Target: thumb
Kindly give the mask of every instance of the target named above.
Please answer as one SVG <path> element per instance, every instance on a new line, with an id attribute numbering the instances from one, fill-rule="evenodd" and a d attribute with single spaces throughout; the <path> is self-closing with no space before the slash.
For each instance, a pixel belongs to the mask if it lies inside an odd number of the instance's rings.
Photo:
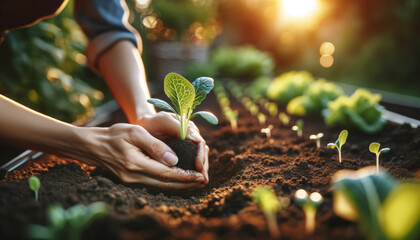
<path id="1" fill-rule="evenodd" d="M 167 145 L 162 141 L 154 137 L 143 128 L 141 126 L 139 131 L 134 131 L 137 133 L 132 135 L 132 143 L 136 146 L 147 152 L 153 159 L 163 163 L 164 164 L 170 166 L 175 166 L 178 162 L 178 158 L 173 150 Z"/>

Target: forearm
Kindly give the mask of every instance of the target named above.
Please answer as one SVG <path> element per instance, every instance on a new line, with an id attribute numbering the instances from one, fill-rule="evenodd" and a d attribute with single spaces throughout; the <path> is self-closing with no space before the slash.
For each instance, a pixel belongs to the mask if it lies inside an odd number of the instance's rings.
<path id="1" fill-rule="evenodd" d="M 0 143 L 21 148 L 37 150 L 61 155 L 69 157 L 75 157 L 81 151 L 84 146 L 80 141 L 79 128 L 38 113 L 27 108 L 1 95 L 0 96 Z"/>
<path id="2" fill-rule="evenodd" d="M 114 97 L 122 108 L 130 123 L 134 123 L 145 115 L 156 113 L 152 105 L 147 103 L 147 99 L 150 98 L 150 94 L 147 85 L 143 63 L 138 51 L 132 42 L 124 40 L 117 43 L 99 57 L 98 62 L 99 69 Z"/>

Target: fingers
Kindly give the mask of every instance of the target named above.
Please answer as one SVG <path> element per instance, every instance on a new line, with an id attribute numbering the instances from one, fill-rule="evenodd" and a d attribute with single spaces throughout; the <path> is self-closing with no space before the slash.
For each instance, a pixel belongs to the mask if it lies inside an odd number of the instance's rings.
<path id="1" fill-rule="evenodd" d="M 173 150 L 163 142 L 149 134 L 144 128 L 140 127 L 136 127 L 130 134 L 130 140 L 132 144 L 149 153 L 152 158 L 165 164 L 169 166 L 175 166 L 178 162 L 178 158 Z"/>

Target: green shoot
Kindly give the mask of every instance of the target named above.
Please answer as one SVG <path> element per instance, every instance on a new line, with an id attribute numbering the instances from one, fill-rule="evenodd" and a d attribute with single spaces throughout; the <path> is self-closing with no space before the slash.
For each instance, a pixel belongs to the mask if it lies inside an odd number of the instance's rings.
<path id="1" fill-rule="evenodd" d="M 270 115 L 271 116 L 275 117 L 277 115 L 278 111 L 278 107 L 276 103 L 272 102 L 270 102 L 268 108 L 267 112 L 268 111 Z"/>
<path id="2" fill-rule="evenodd" d="M 296 122 L 296 123 L 292 128 L 292 130 L 297 132 L 297 136 L 300 138 L 302 138 L 303 133 L 303 129 L 304 123 L 302 119 L 298 119 Z"/>
<path id="3" fill-rule="evenodd" d="M 376 156 L 376 173 L 379 174 L 379 157 L 381 153 L 386 153 L 390 151 L 390 148 L 384 148 L 379 150 L 380 146 L 380 144 L 376 142 L 374 142 L 370 144 L 369 147 L 370 152 L 374 153 Z"/>
<path id="4" fill-rule="evenodd" d="M 309 195 L 308 194 L 304 189 L 299 189 L 295 194 L 295 200 L 303 209 L 306 217 L 306 221 L 305 226 L 306 233 L 311 234 L 314 232 L 315 226 L 315 221 L 316 211 L 319 206 L 323 201 L 323 198 L 321 194 L 317 192 L 314 192 Z"/>
<path id="5" fill-rule="evenodd" d="M 280 121 L 281 121 L 284 126 L 288 126 L 290 121 L 290 119 L 287 114 L 286 114 L 282 112 L 278 114 L 280 115 L 278 116 Z"/>
<path id="6" fill-rule="evenodd" d="M 148 99 L 147 102 L 152 104 L 156 107 L 175 113 L 180 124 L 180 136 L 181 140 L 185 140 L 189 121 L 196 116 L 200 115 L 202 117 L 210 123 L 216 125 L 218 121 L 217 117 L 212 113 L 205 111 L 201 111 L 194 113 L 193 112 L 196 106 L 200 104 L 205 98 L 208 93 L 214 88 L 214 81 L 212 78 L 204 77 L 197 78 L 192 84 L 186 79 L 180 75 L 175 73 L 169 73 L 164 80 L 164 89 L 165 93 L 169 98 L 175 107 L 175 109 L 171 107 L 168 103 L 162 100 L 154 98 Z"/>
<path id="7" fill-rule="evenodd" d="M 273 129 L 273 125 L 271 124 L 266 128 L 261 129 L 261 133 L 267 134 L 266 135 L 267 138 L 271 138 L 271 130 Z"/>
<path id="8" fill-rule="evenodd" d="M 259 107 L 256 105 L 252 103 L 249 107 L 248 110 L 250 111 L 251 115 L 256 116 L 259 112 Z"/>
<path id="9" fill-rule="evenodd" d="M 317 148 L 320 148 L 321 146 L 321 139 L 324 135 L 323 133 L 319 133 L 315 135 L 310 135 L 310 137 L 308 137 L 312 140 L 315 140 L 316 142 Z"/>
<path id="10" fill-rule="evenodd" d="M 238 111 L 234 110 L 233 110 L 229 107 L 224 107 L 223 110 L 223 115 L 229 120 L 232 130 L 235 131 L 237 130 L 237 125 Z"/>
<path id="11" fill-rule="evenodd" d="M 258 120 L 260 125 L 264 125 L 266 122 L 266 117 L 263 113 L 259 112 L 257 115 Z"/>
<path id="12" fill-rule="evenodd" d="M 71 207 L 67 209 L 63 209 L 60 205 L 56 204 L 48 206 L 47 211 L 47 218 L 49 226 L 33 225 L 29 226 L 29 234 L 31 239 L 65 240 L 66 239 L 71 240 L 82 239 L 83 233 L 89 225 L 97 219 L 103 217 L 108 214 L 108 211 L 105 203 L 101 202 L 97 202 L 86 206 L 79 204 Z"/>
<path id="13" fill-rule="evenodd" d="M 328 143 L 328 145 L 327 146 L 332 149 L 337 148 L 339 155 L 339 160 L 340 164 L 342 162 L 341 151 L 342 146 L 345 144 L 348 135 L 348 131 L 346 130 L 342 130 L 340 133 L 338 138 L 335 143 Z"/>
<path id="14" fill-rule="evenodd" d="M 30 176 L 28 180 L 30 189 L 33 191 L 34 191 L 35 195 L 35 201 L 38 202 L 38 191 L 41 185 L 39 178 L 35 176 Z"/>
<path id="15" fill-rule="evenodd" d="M 264 214 L 266 218 L 269 232 L 272 238 L 280 238 L 280 232 L 279 228 L 277 224 L 277 212 L 283 208 L 288 206 L 290 202 L 288 198 L 284 198 L 278 199 L 271 187 L 264 186 L 260 186 L 253 190 L 252 197 L 253 199 L 258 205 Z"/>

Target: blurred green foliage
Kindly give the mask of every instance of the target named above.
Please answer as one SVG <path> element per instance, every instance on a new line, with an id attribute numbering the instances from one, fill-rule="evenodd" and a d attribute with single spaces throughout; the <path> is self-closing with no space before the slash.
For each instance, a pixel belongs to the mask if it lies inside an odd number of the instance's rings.
<path id="1" fill-rule="evenodd" d="M 94 114 L 94 106 L 100 103 L 104 98 L 104 90 L 106 86 L 99 77 L 91 72 L 86 65 L 86 58 L 84 54 L 86 39 L 73 18 L 72 9 L 72 3 L 68 5 L 62 13 L 50 19 L 44 20 L 33 26 L 26 28 L 9 32 L 6 36 L 5 40 L 0 46 L 0 93 L 26 106 L 43 113 L 67 122 L 76 121 L 81 123 Z M 110 93 L 105 93 L 108 98 Z"/>
<path id="2" fill-rule="evenodd" d="M 309 72 L 305 71 L 291 71 L 282 74 L 274 79 L 268 89 L 267 95 L 269 99 L 274 100 L 280 103 L 285 104 L 289 102 L 293 98 L 303 95 L 303 94 L 314 80 L 313 76 Z"/>
<path id="3" fill-rule="evenodd" d="M 223 46 L 216 49 L 211 55 L 207 63 L 202 63 L 194 64 L 188 67 L 185 74 L 189 78 L 193 78 L 201 76 L 221 77 L 228 78 L 254 79 L 263 76 L 271 76 L 273 73 L 274 65 L 274 61 L 270 54 L 259 50 L 252 46 L 248 45 L 249 46 L 240 46 L 236 47 L 228 46 Z"/>

